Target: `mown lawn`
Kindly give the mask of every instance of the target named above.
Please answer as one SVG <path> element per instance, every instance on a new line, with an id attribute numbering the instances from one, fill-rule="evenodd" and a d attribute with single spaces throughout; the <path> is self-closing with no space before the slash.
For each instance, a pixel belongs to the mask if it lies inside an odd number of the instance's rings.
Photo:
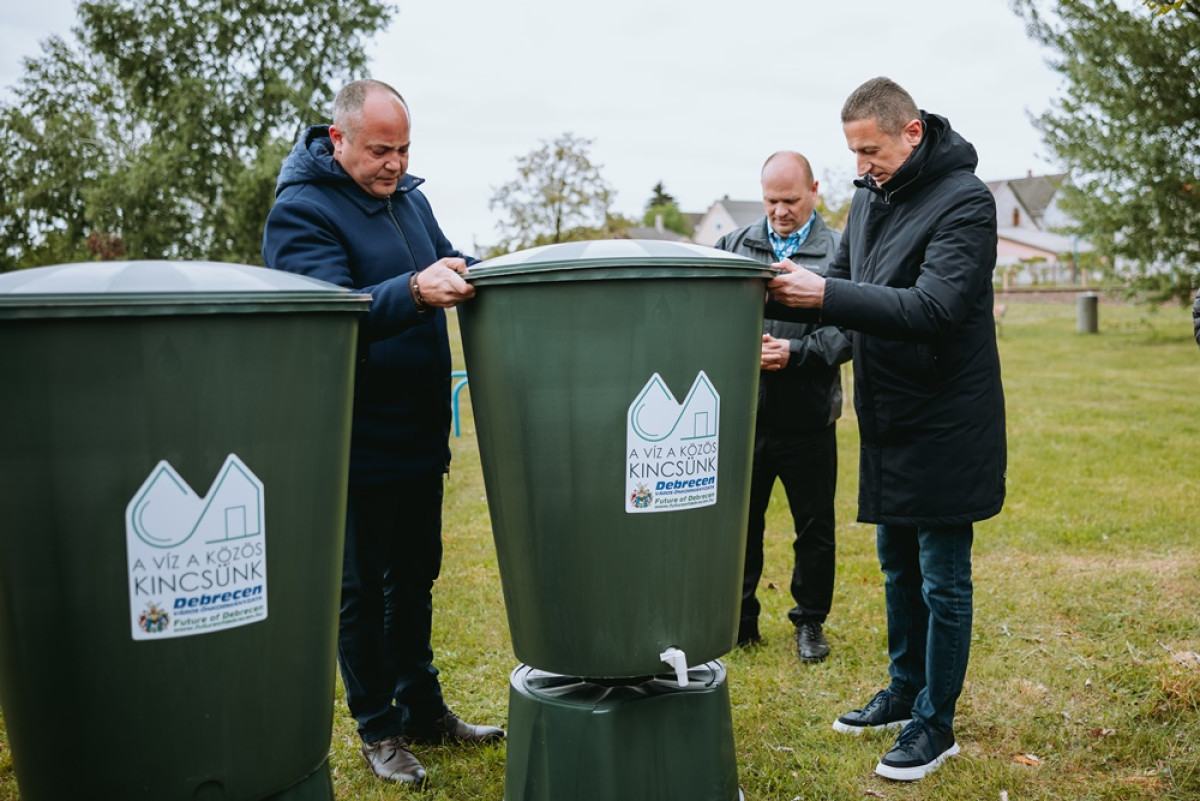
<path id="1" fill-rule="evenodd" d="M 882 581 L 874 551 L 873 527 L 854 522 L 858 441 L 851 410 L 840 426 L 839 571 L 833 611 L 826 628 L 834 653 L 820 665 L 800 665 L 795 658 L 789 622 L 790 518 L 779 488 L 769 513 L 767 565 L 763 588 L 765 646 L 727 655 L 740 779 L 747 799 L 1176 799 L 1200 798 L 1200 547 L 1193 533 L 1200 518 L 1200 352 L 1192 338 L 1188 309 L 1101 305 L 1099 335 L 1076 334 L 1074 304 L 1008 301 L 1000 339 L 1007 396 L 1010 454 L 1008 503 L 1000 516 L 977 527 L 975 552 L 976 613 L 971 662 L 956 724 L 963 753 L 925 781 L 909 786 L 874 777 L 873 765 L 891 741 L 838 735 L 829 726 L 838 714 L 864 702 L 887 682 Z M 455 457 L 445 507 L 445 569 L 435 591 L 435 646 L 449 703 L 465 720 L 504 723 L 509 673 L 516 664 L 510 647 L 467 391 L 462 392 L 463 436 L 452 441 Z M 426 799 L 502 799 L 504 746 L 471 749 L 425 748 L 418 751 L 431 773 Z M 417 794 L 382 784 L 367 774 L 338 688 L 332 750 L 337 798 L 369 800 Z M 19 799 L 5 737 L 0 729 L 0 799 Z M 64 733 L 64 756 L 102 732 Z"/>

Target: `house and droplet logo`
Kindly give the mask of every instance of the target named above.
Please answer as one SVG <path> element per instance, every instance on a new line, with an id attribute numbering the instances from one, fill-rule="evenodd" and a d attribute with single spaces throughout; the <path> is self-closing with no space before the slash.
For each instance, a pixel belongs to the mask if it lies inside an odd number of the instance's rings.
<path id="1" fill-rule="evenodd" d="M 206 495 L 200 498 L 167 461 L 159 461 L 125 508 L 132 636 L 136 640 L 159 639 L 207 633 L 264 620 L 267 616 L 267 583 L 263 483 L 234 453 L 228 455 Z"/>
<path id="2" fill-rule="evenodd" d="M 663 512 L 708 506 L 716 503 L 719 442 L 720 396 L 704 372 L 700 370 L 682 405 L 678 402 L 659 374 L 654 373 L 630 405 L 627 416 L 625 511 L 629 513 Z"/>

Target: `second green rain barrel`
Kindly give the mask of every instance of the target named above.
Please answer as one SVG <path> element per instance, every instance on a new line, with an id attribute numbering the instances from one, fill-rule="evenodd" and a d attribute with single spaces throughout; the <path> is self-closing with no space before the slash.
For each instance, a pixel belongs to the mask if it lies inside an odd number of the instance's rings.
<path id="1" fill-rule="evenodd" d="M 773 270 L 753 260 L 696 245 L 640 240 L 600 240 L 534 248 L 483 262 L 468 271 L 477 297 L 458 308 L 474 416 L 514 653 L 520 661 L 546 671 L 578 677 L 634 678 L 708 662 L 733 648 L 738 621 L 766 280 Z"/>

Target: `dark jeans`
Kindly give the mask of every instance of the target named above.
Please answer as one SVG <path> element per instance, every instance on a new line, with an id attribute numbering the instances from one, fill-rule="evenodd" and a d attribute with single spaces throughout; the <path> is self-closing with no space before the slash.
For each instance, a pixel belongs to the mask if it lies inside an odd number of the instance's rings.
<path id="1" fill-rule="evenodd" d="M 408 724 L 427 725 L 446 712 L 431 647 L 432 587 L 441 569 L 441 511 L 444 475 L 440 472 L 385 484 L 351 486 L 349 491 L 338 641 L 338 661 L 349 707 L 364 743 L 403 733 Z"/>
<path id="2" fill-rule="evenodd" d="M 835 571 L 835 534 L 834 505 L 837 471 L 836 423 L 813 433 L 783 435 L 758 429 L 755 436 L 741 612 L 741 632 L 755 631 L 761 606 L 756 597 L 756 588 L 763 572 L 763 543 L 766 511 L 777 477 L 782 481 L 794 522 L 794 560 L 790 588 L 795 605 L 787 614 L 794 626 L 806 621 L 824 622 L 831 608 Z"/>
<path id="3" fill-rule="evenodd" d="M 877 550 L 885 581 L 891 685 L 892 695 L 914 700 L 913 717 L 947 731 L 952 727 L 956 702 L 961 693 L 969 657 L 973 612 L 973 590 L 971 572 L 972 524 L 931 528 L 883 525 L 877 526 Z"/>

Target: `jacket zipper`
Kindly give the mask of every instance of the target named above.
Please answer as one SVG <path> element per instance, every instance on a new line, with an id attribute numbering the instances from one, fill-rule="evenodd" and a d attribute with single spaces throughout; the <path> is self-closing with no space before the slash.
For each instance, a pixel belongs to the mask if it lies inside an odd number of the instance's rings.
<path id="1" fill-rule="evenodd" d="M 395 216 L 390 196 L 386 201 L 386 211 L 393 224 L 404 242 L 416 271 L 420 270 L 415 254 L 407 237 L 402 227 Z M 433 345 L 434 352 L 438 354 L 440 359 L 441 351 L 436 340 L 436 326 L 430 326 L 430 336 L 434 338 Z M 450 470 L 450 465 L 448 460 L 443 465 L 443 471 L 448 477 Z M 450 365 L 444 365 L 449 373 Z"/>

